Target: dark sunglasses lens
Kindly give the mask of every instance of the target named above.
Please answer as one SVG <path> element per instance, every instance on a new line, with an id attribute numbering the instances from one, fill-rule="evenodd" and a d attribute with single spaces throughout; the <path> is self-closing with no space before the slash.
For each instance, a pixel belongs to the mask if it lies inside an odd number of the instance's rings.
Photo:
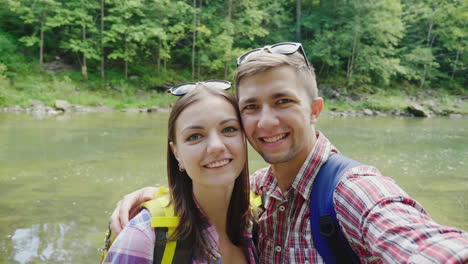
<path id="1" fill-rule="evenodd" d="M 273 46 L 270 49 L 272 53 L 285 54 L 291 54 L 297 51 L 299 47 L 299 45 L 291 44 L 281 44 Z"/>
<path id="2" fill-rule="evenodd" d="M 191 83 L 189 84 L 182 84 L 182 85 L 171 88 L 170 92 L 175 95 L 183 95 L 188 93 L 193 90 L 196 86 L 196 85 Z"/>
<path id="3" fill-rule="evenodd" d="M 202 84 L 211 88 L 227 90 L 228 89 L 232 86 L 231 85 L 229 82 L 219 81 L 207 81 Z"/>
<path id="4" fill-rule="evenodd" d="M 254 57 L 262 50 L 260 49 L 255 49 L 246 53 L 240 57 L 238 59 L 238 65 L 242 64 L 247 61 L 252 57 Z"/>

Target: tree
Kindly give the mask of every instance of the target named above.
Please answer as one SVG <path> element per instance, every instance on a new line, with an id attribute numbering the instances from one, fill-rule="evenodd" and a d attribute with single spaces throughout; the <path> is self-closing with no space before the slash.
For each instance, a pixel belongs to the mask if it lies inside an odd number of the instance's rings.
<path id="1" fill-rule="evenodd" d="M 468 14 L 467 9 L 468 7 L 466 1 L 449 1 L 445 2 L 441 2 L 441 6 L 438 8 L 443 10 L 440 15 L 437 25 L 434 29 L 435 34 L 439 37 L 436 43 L 439 47 L 436 57 L 441 66 L 441 67 L 451 81 L 459 74 L 459 76 L 466 76 L 466 61 L 463 61 L 462 57 L 468 50 L 468 32 L 467 28 Z"/>
<path id="2" fill-rule="evenodd" d="M 34 29 L 34 33 L 29 36 L 24 36 L 19 40 L 29 46 L 39 45 L 39 63 L 42 69 L 44 62 L 44 51 L 45 33 L 60 24 L 57 20 L 51 19 L 61 7 L 60 3 L 54 0 L 6 0 L 7 6 L 14 12 L 20 15 L 21 19 L 27 24 L 31 24 Z"/>
<path id="3" fill-rule="evenodd" d="M 301 42 L 301 16 L 302 0 L 296 0 L 296 40 L 297 42 Z"/>
<path id="4" fill-rule="evenodd" d="M 229 70 L 235 66 L 234 62 L 236 57 L 245 51 L 245 49 L 237 48 L 235 41 L 248 41 L 252 42 L 257 37 L 267 36 L 268 32 L 262 25 L 267 14 L 260 8 L 262 1 L 258 0 L 253 1 L 243 0 L 233 0 L 232 2 L 222 3 L 215 5 L 211 4 L 203 7 L 204 12 L 201 14 L 200 21 L 198 28 L 198 40 L 197 45 L 200 51 L 200 63 L 210 75 L 218 71 L 222 71 L 225 79 L 230 74 Z M 223 17 L 217 14 L 225 14 Z"/>
<path id="5" fill-rule="evenodd" d="M 104 41 L 104 31 L 105 11 L 105 0 L 101 0 L 100 3 L 100 10 L 101 14 L 100 19 L 100 56 L 101 68 L 100 66 L 101 78 L 104 79 L 105 77 L 105 60 Z"/>
<path id="6" fill-rule="evenodd" d="M 402 69 L 396 56 L 397 52 L 396 48 L 403 35 L 403 24 L 401 20 L 401 6 L 398 1 L 386 0 L 367 1 L 363 0 L 354 0 L 343 2 L 337 6 L 335 2 L 328 2 L 315 6 L 314 12 L 305 18 L 304 27 L 315 38 L 305 41 L 306 49 L 318 63 L 320 75 L 325 69 L 336 72 L 345 69 L 347 84 L 351 87 L 374 83 L 388 84 L 392 76 L 397 75 Z"/>
<path id="7" fill-rule="evenodd" d="M 141 22 L 144 17 L 144 10 L 145 6 L 142 0 L 109 0 L 108 3 L 110 7 L 108 10 L 108 14 L 105 20 L 111 24 L 110 28 L 105 33 L 104 43 L 112 43 L 112 48 L 108 58 L 113 59 L 122 59 L 124 62 L 124 76 L 126 80 L 128 77 L 128 64 L 133 61 L 137 53 L 138 46 L 145 43 L 148 36 L 144 27 Z"/>
<path id="8" fill-rule="evenodd" d="M 60 20 L 67 26 L 71 27 L 71 33 L 68 38 L 64 39 L 62 46 L 66 49 L 69 49 L 73 52 L 79 53 L 82 57 L 80 61 L 82 74 L 84 80 L 88 80 L 88 67 L 87 60 L 90 59 L 99 60 L 100 56 L 99 57 L 100 40 L 98 36 L 98 31 L 96 22 L 99 8 L 99 4 L 94 1 L 90 0 L 77 0 L 66 2 L 65 7 L 56 15 L 62 17 Z"/>

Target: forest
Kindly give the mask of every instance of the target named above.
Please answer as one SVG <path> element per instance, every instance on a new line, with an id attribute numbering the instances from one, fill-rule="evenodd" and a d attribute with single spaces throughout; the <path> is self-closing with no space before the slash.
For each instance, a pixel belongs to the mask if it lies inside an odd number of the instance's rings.
<path id="1" fill-rule="evenodd" d="M 235 59 L 250 49 L 285 41 L 301 42 L 309 59 L 314 66 L 320 85 L 333 88 L 343 94 L 406 93 L 436 91 L 451 95 L 467 97 L 468 10 L 467 1 L 451 0 L 272 0 L 192 0 L 188 1 L 156 0 L 0 0 L 0 105 L 27 104 L 25 98 L 40 97 L 47 102 L 62 94 L 78 91 L 102 94 L 118 93 L 124 100 L 120 107 L 135 103 L 135 92 L 161 89 L 173 83 L 211 79 L 231 79 L 236 68 Z M 106 104 L 89 95 L 85 103 Z"/>

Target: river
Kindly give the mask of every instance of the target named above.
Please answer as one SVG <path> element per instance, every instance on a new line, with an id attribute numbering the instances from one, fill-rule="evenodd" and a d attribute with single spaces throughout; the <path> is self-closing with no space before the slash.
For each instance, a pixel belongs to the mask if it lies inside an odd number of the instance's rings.
<path id="1" fill-rule="evenodd" d="M 0 113 L 0 263 L 97 263 L 99 258 L 98 248 L 102 246 L 108 218 L 117 201 L 125 194 L 143 186 L 165 184 L 167 113 L 151 114 L 103 113 L 64 115 L 41 118 L 25 114 Z M 387 176 L 392 178 L 427 209 L 430 215 L 440 223 L 468 230 L 468 123 L 466 119 L 431 118 L 427 119 L 384 117 L 329 117 L 321 116 L 318 127 L 345 155 L 364 163 L 376 166 Z M 266 165 L 254 151 L 250 150 L 250 171 Z"/>

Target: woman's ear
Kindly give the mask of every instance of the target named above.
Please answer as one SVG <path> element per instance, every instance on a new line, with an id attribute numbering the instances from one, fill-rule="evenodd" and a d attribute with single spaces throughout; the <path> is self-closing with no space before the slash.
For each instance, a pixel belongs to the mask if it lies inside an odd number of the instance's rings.
<path id="1" fill-rule="evenodd" d="M 179 167 L 183 167 L 183 165 L 178 152 L 177 149 L 176 145 L 172 142 L 169 142 L 170 147 L 172 152 L 179 163 Z"/>
<path id="2" fill-rule="evenodd" d="M 323 108 L 324 102 L 323 98 L 319 97 L 318 97 L 314 99 L 311 105 L 311 124 L 313 124 L 317 123 L 318 119 Z"/>

